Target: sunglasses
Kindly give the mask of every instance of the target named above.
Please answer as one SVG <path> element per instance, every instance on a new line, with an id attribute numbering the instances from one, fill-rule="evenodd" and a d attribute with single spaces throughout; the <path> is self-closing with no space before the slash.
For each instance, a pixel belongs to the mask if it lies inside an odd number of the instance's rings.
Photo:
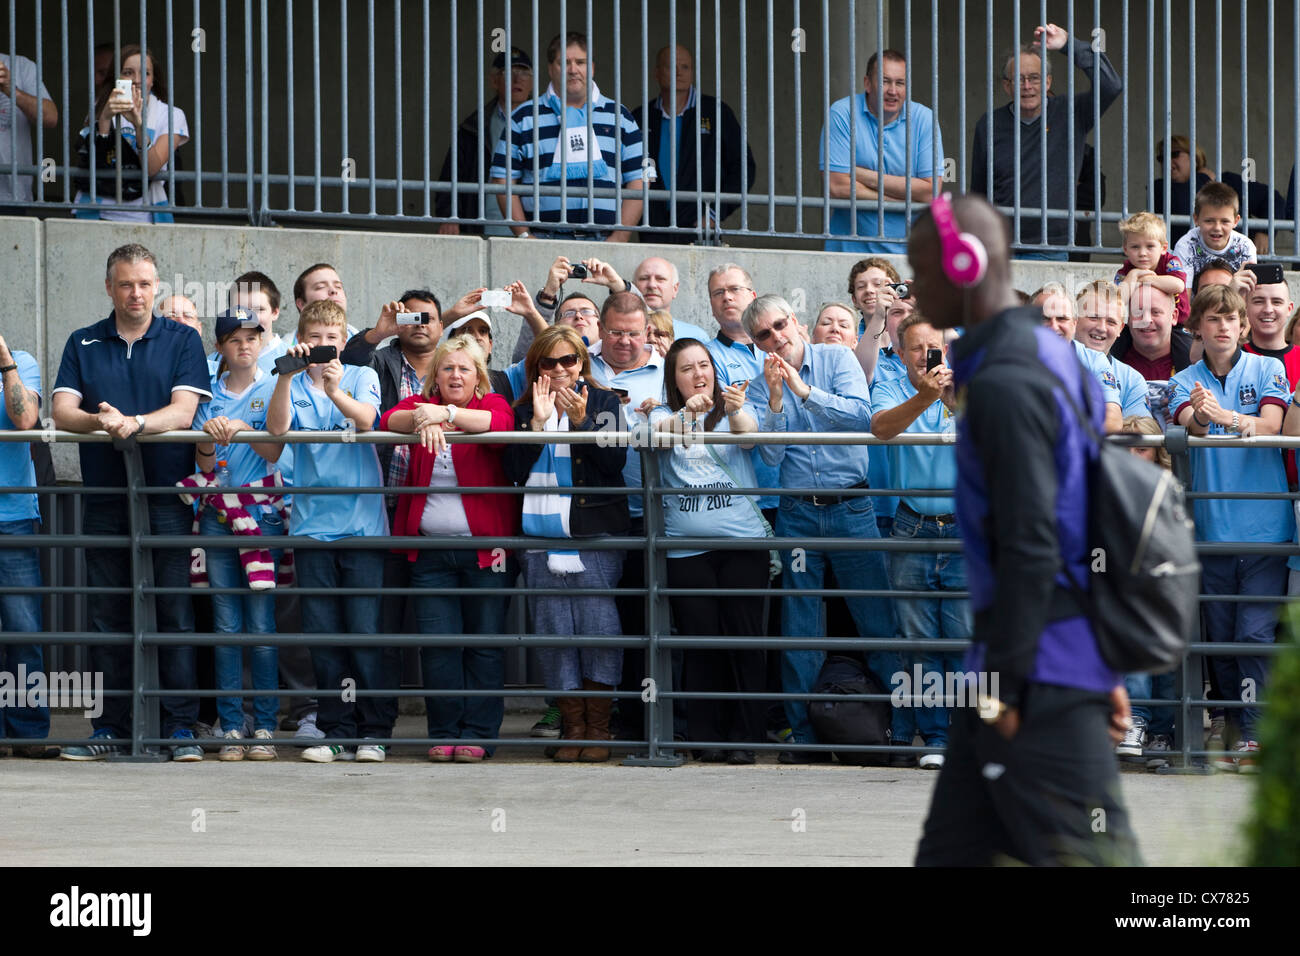
<path id="1" fill-rule="evenodd" d="M 774 332 L 779 332 L 785 329 L 789 322 L 789 318 L 783 318 L 774 321 L 770 327 L 754 333 L 753 337 L 756 342 L 764 342 L 768 340 Z"/>
<path id="2" fill-rule="evenodd" d="M 579 355 L 575 353 L 570 354 L 558 357 L 544 357 L 539 359 L 539 367 L 542 371 L 549 372 L 554 370 L 561 365 L 567 368 L 572 368 L 578 365 L 580 361 Z"/>

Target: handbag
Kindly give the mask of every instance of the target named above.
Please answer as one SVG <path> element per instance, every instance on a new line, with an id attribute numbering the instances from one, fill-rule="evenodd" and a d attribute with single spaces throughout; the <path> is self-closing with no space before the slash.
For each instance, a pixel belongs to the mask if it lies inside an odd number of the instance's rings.
<path id="1" fill-rule="evenodd" d="M 96 190 L 99 196 L 115 196 L 118 160 L 121 159 L 122 189 L 122 201 L 140 200 L 144 193 L 141 180 L 142 168 L 138 153 L 126 135 L 120 136 L 121 148 L 120 158 L 116 151 L 118 137 L 111 133 L 106 136 L 98 136 L 93 125 L 80 135 L 77 149 L 76 164 L 79 174 L 74 174 L 73 185 L 76 190 L 87 194 L 91 193 L 91 150 L 94 149 Z"/>

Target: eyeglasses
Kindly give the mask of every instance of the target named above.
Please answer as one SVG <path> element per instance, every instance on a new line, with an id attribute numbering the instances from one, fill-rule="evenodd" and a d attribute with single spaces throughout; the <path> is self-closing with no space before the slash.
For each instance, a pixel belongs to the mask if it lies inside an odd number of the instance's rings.
<path id="1" fill-rule="evenodd" d="M 647 329 L 629 330 L 620 330 L 610 329 L 602 327 L 602 336 L 607 335 L 614 338 L 631 340 L 646 335 Z"/>
<path id="2" fill-rule="evenodd" d="M 765 342 L 771 337 L 774 332 L 779 332 L 785 329 L 790 320 L 787 318 L 782 318 L 774 321 L 770 327 L 765 329 L 760 330 L 754 333 L 753 337 L 756 342 Z"/>
<path id="3" fill-rule="evenodd" d="M 544 357 L 539 359 L 539 367 L 542 371 L 549 372 L 554 370 L 561 365 L 567 368 L 572 368 L 578 365 L 580 361 L 579 355 L 575 353 L 571 353 L 566 355 L 558 357 Z"/>
<path id="4" fill-rule="evenodd" d="M 710 298 L 718 298 L 726 294 L 730 294 L 736 296 L 745 291 L 753 291 L 750 287 L 738 285 L 734 285 L 716 289 L 710 292 Z"/>
<path id="5" fill-rule="evenodd" d="M 584 308 L 582 309 L 572 309 L 564 311 L 560 313 L 560 318 L 571 320 L 580 316 L 592 319 L 598 318 L 599 314 L 595 309 Z"/>
<path id="6" fill-rule="evenodd" d="M 1018 80 L 1021 85 L 1038 86 L 1042 80 L 1042 74 L 1038 73 L 1030 74 L 1019 74 Z M 1006 78 L 1007 83 L 1013 82 L 1010 78 Z"/>

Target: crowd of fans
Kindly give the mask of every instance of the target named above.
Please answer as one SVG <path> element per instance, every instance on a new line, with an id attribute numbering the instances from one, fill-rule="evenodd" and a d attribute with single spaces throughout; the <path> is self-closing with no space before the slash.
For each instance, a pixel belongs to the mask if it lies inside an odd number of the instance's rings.
<path id="1" fill-rule="evenodd" d="M 659 95 L 633 110 L 601 91 L 585 33 L 555 35 L 546 48 L 545 77 L 536 76 L 531 55 L 516 46 L 489 61 L 487 98 L 458 124 L 437 176 L 453 188 L 436 192 L 439 233 L 628 241 L 643 220 L 659 242 L 685 242 L 714 235 L 739 204 L 721 197 L 748 191 L 755 184 L 755 158 L 731 106 L 696 87 L 694 58 L 686 46 L 663 46 L 655 55 L 652 83 Z M 1035 27 L 1033 42 L 1012 50 L 1001 61 L 1001 86 L 1008 102 L 978 118 L 971 143 L 970 189 L 1001 206 L 1021 208 L 1013 240 L 1021 258 L 1066 259 L 1068 246 L 1094 244 L 1090 218 L 1070 224 L 1064 209 L 1091 214 L 1103 206 L 1106 182 L 1089 139 L 1095 122 L 1120 96 L 1124 83 L 1103 52 L 1054 23 Z M 936 194 L 936 163 L 946 162 L 938 116 L 909 95 L 907 58 L 899 50 L 885 49 L 867 59 L 860 92 L 830 103 L 820 135 L 817 168 L 832 199 L 857 199 L 856 222 L 850 208 L 832 208 L 825 227 L 827 250 L 902 254 L 909 224 L 906 211 L 879 211 L 876 200 L 925 204 Z M 102 44 L 95 49 L 93 100 L 71 140 L 77 169 L 68 193 L 78 218 L 169 222 L 182 197 L 168 194 L 169 173 L 182 167 L 191 132 L 184 108 L 170 104 L 163 66 L 153 50 Z M 33 177 L 4 169 L 31 164 L 34 128 L 57 126 L 59 112 L 32 59 L 0 52 L 0 208 L 25 212 L 33 199 Z M 1209 167 L 1205 151 L 1180 133 L 1156 145 L 1158 176 L 1150 182 L 1149 207 L 1162 215 L 1168 187 L 1171 215 L 1188 216 L 1195 191 L 1215 181 L 1233 190 L 1250 221 L 1294 216 L 1294 170 L 1287 200 L 1266 183 Z M 1088 81 L 1073 98 L 1056 95 L 1051 53 L 1062 53 Z M 1266 254 L 1270 233 L 1257 225 L 1236 227 Z M 510 195 L 455 188 L 468 182 L 512 186 Z M 588 185 L 598 189 L 624 188 L 622 198 L 588 196 Z M 533 197 L 533 186 L 563 186 L 567 194 Z M 669 189 L 706 194 L 671 202 Z M 1180 242 L 1188 227 L 1174 224 L 1169 242 Z M 1039 208 L 1054 210 L 1044 224 Z"/>
<path id="2" fill-rule="evenodd" d="M 954 432 L 958 408 L 944 335 L 916 313 L 908 285 L 886 258 L 866 257 L 851 267 L 842 300 L 822 303 L 805 326 L 789 303 L 730 261 L 710 271 L 707 290 L 716 336 L 672 314 L 681 279 L 671 260 L 647 257 L 627 280 L 604 260 L 557 258 L 545 275 L 465 292 L 445 305 L 430 288 L 411 288 L 381 306 L 372 327 L 353 328 L 342 276 L 330 263 L 310 264 L 292 284 L 298 327 L 276 331 L 282 293 L 266 273 L 237 276 L 206 355 L 197 306 L 179 294 L 157 302 L 158 263 L 148 248 L 127 244 L 109 255 L 105 280 L 113 312 L 69 337 L 49 400 L 58 429 L 131 436 L 193 427 L 208 437 L 197 444 L 141 444 L 146 484 L 182 486 L 148 505 L 153 534 L 231 536 L 230 547 L 152 552 L 156 585 L 210 584 L 214 632 L 356 635 L 351 645 L 249 647 L 217 646 L 213 657 L 221 760 L 275 759 L 278 700 L 238 691 L 318 690 L 288 706 L 303 759 L 383 761 L 398 711 L 394 697 L 337 694 L 347 682 L 362 692 L 397 688 L 403 656 L 382 642 L 383 633 L 498 635 L 505 628 L 507 596 L 473 591 L 525 585 L 532 631 L 556 637 L 644 635 L 644 598 L 600 592 L 645 588 L 644 551 L 602 547 L 602 539 L 646 533 L 642 458 L 658 458 L 666 535 L 681 538 L 961 538 L 951 496 L 956 464 L 951 445 L 701 444 L 698 433 L 869 432 L 881 437 Z M 1023 293 L 1027 319 L 1068 340 L 1097 382 L 1108 431 L 1158 435 L 1173 423 L 1197 435 L 1300 435 L 1295 307 L 1280 267 L 1262 263 L 1241 226 L 1241 193 L 1207 176 L 1190 208 L 1194 225 L 1171 246 L 1163 218 L 1143 211 L 1120 223 L 1125 260 L 1113 280 Z M 643 126 L 662 182 L 695 188 L 666 145 L 693 143 L 694 113 L 733 147 L 740 139 L 726 105 L 696 93 L 684 51 L 660 51 L 656 124 L 605 98 L 591 80 L 583 35 L 570 34 L 547 49 L 551 86 L 535 111 L 522 108 L 532 64 L 519 49 L 493 64 L 498 102 L 470 122 L 449 165 L 520 185 L 498 212 L 545 227 L 486 226 L 487 233 L 569 238 L 590 212 L 609 241 L 625 240 L 642 214 L 640 198 L 586 200 L 584 182 L 640 188 Z M 972 624 L 968 603 L 942 594 L 967 588 L 960 553 L 857 549 L 733 550 L 721 547 L 669 549 L 668 586 L 700 594 L 672 597 L 673 627 L 687 635 L 818 637 L 839 626 L 865 638 L 968 639 Z M 1066 49 L 1103 84 L 1102 109 L 1119 91 L 1106 58 L 1049 24 L 1018 56 L 1020 92 L 977 133 L 976 150 L 992 136 L 995 201 L 1033 206 L 1079 185 L 1092 109 L 1076 109 L 1076 156 L 1057 155 L 1067 122 L 1055 120 L 1046 50 Z M 932 116 L 906 98 L 902 56 L 887 50 L 868 64 L 863 97 L 835 104 L 826 169 L 833 196 L 931 199 Z M 553 753 L 558 761 L 607 761 L 615 734 L 643 739 L 642 651 L 578 642 L 537 651 L 543 684 L 555 695 L 533 733 L 570 741 Z M 772 709 L 740 697 L 686 702 L 678 728 L 705 762 L 754 763 L 753 742 L 785 742 L 781 763 L 825 762 L 803 701 Z M 128 47 L 121 56 L 132 97 L 101 79 L 87 141 L 121 130 L 157 175 L 187 135 L 184 116 L 161 100 L 152 57 Z M 818 650 L 686 650 L 679 658 L 686 691 L 808 694 L 826 657 Z M 1208 672 L 1212 698 L 1248 703 L 1214 712 L 1209 743 L 1222 769 L 1254 770 L 1258 700 L 1268 681 L 1264 657 L 1216 655 Z M 1195 491 L 1284 493 L 1297 487 L 1294 454 L 1270 448 L 1196 448 L 1191 451 L 1190 485 Z M 491 754 L 503 720 L 503 696 L 427 697 L 431 761 L 476 762 Z M 1197 499 L 1194 520 L 1201 540 L 1252 545 L 1295 541 L 1293 508 L 1284 499 Z M 1204 558 L 1205 592 L 1270 598 L 1300 592 L 1300 558 L 1242 554 Z M 505 650 L 477 644 L 419 648 L 421 677 L 428 690 L 502 691 Z M 942 705 L 892 708 L 892 742 L 924 748 L 895 755 L 895 764 L 941 767 L 949 717 Z M 0 342 L 5 428 L 34 428 L 44 396 L 36 361 Z M 1211 641 L 1271 643 L 1277 623 L 1275 602 L 1205 604 L 1204 631 Z M 679 435 L 678 443 L 651 451 L 633 441 L 448 443 L 451 433 L 633 432 L 641 428 Z M 1170 708 L 1139 708 L 1119 755 L 1161 767 L 1175 746 Z M 162 697 L 163 731 L 176 761 L 202 760 L 197 699 Z M 61 751 L 70 761 L 105 758 L 132 729 L 129 698 L 107 698 L 89 742 Z M 233 442 L 241 431 L 403 432 L 414 444 Z M 124 458 L 109 445 L 81 443 L 81 474 L 88 488 L 126 487 Z M 17 753 L 47 756 L 48 710 L 0 709 L 0 735 L 29 740 Z M 928 675 L 961 668 L 950 655 L 877 652 L 866 661 L 885 687 L 914 664 Z M 131 564 L 116 547 L 83 549 L 89 586 L 128 586 Z M 128 519 L 117 494 L 84 495 L 86 534 L 125 535 Z M 163 689 L 196 686 L 196 648 L 172 643 L 158 648 Z M 28 534 L 39 517 L 35 494 L 0 494 L 0 534 Z M 104 633 L 129 632 L 129 598 L 89 593 L 90 626 Z M 89 657 L 110 690 L 128 686 L 130 647 L 93 645 Z M 159 631 L 194 631 L 195 603 L 187 593 L 155 596 Z M 0 443 L 0 486 L 35 486 L 27 445 Z M 38 597 L 0 594 L 4 630 L 40 631 Z M 520 316 L 524 328 L 504 369 L 489 369 L 496 343 L 493 308 Z M 0 549 L 8 583 L 40 586 L 36 549 Z M 466 537 L 465 548 L 353 548 L 357 538 Z M 908 222 L 889 213 L 882 243 L 838 242 L 835 248 L 900 252 Z M 5 670 L 41 670 L 39 645 L 0 645 Z M 573 542 L 563 549 L 477 547 L 473 539 L 518 536 Z M 930 592 L 934 597 L 821 599 L 833 582 L 856 590 Z M 1022 111 L 1020 178 L 1008 180 L 1006 129 Z M 572 179 L 572 193 L 531 204 L 534 172 L 547 184 Z M 711 592 L 770 586 L 789 593 L 766 604 Z M 1171 696 L 1168 680 L 1131 678 L 1134 698 Z M 382 486 L 421 494 L 311 494 L 310 488 Z M 324 543 L 289 554 L 271 540 L 288 533 Z M 287 601 L 274 587 L 288 577 L 319 592 Z M 1051 164 L 1043 176 L 1036 125 L 1046 115 Z M 1045 237 L 1020 237 L 1049 247 L 1068 241 L 1053 220 Z M 884 165 L 861 155 L 878 147 L 877 115 L 884 118 Z M 862 110 L 854 156 L 848 148 L 849 109 Z M 754 171 L 736 152 L 723 177 Z M 778 497 L 739 494 L 744 487 L 791 489 Z M 457 593 L 382 596 L 395 587 Z M 902 158 L 895 147 L 910 137 L 917 154 Z M 1169 467 L 1163 450 L 1133 449 Z"/>

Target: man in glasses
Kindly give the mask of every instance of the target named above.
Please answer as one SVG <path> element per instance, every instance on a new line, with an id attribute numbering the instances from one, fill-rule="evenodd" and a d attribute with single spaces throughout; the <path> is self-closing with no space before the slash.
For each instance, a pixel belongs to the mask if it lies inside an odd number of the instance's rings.
<path id="1" fill-rule="evenodd" d="M 492 62 L 489 85 L 496 96 L 462 121 L 452 144 L 448 149 L 439 177 L 442 181 L 477 182 L 489 174 L 495 149 L 509 123 L 510 112 L 533 95 L 533 65 L 529 54 L 517 47 L 512 47 L 508 69 L 505 53 L 498 53 Z M 482 219 L 499 222 L 504 218 L 495 196 L 487 195 L 480 213 L 477 192 L 463 192 L 456 197 L 454 214 L 451 193 L 443 193 L 436 198 L 435 215 L 441 218 Z M 511 230 L 499 224 L 482 227 L 446 221 L 438 229 L 443 235 L 482 234 L 488 236 L 511 236 Z M 456 158 L 455 177 L 453 181 L 453 150 Z"/>
<path id="2" fill-rule="evenodd" d="M 841 346 L 805 343 L 790 305 L 780 295 L 762 295 L 750 302 L 742 316 L 747 335 L 765 355 L 762 375 L 751 380 L 747 393 L 763 432 L 870 432 L 871 404 L 866 377 L 853 353 Z M 778 467 L 781 487 L 806 491 L 783 496 L 775 527 L 776 537 L 833 537 L 872 539 L 880 537 L 871 497 L 845 493 L 868 487 L 868 447 L 860 445 L 760 445 L 763 460 Z M 823 588 L 826 564 L 830 562 L 837 580 L 860 589 L 885 591 L 889 588 L 883 552 L 866 550 L 820 551 L 797 549 L 783 552 L 785 591 L 792 592 Z M 792 637 L 823 637 L 822 599 L 791 594 L 782 600 L 783 634 Z M 794 694 L 810 693 L 826 656 L 822 650 L 787 650 L 782 653 L 782 692 Z M 895 633 L 894 611 L 889 600 L 878 598 L 845 599 L 861 637 L 892 638 Z M 806 702 L 789 700 L 785 706 L 792 733 L 790 750 L 780 754 L 780 763 L 828 763 L 829 752 L 800 750 L 800 744 L 815 743 Z M 897 653 L 872 654 L 869 662 L 886 687 L 898 667 Z"/>
<path id="3" fill-rule="evenodd" d="M 1069 37 L 1067 30 L 1052 23 L 1035 28 L 1035 41 L 1004 60 L 1003 89 L 1011 99 L 1006 106 L 983 115 L 977 123 L 971 161 L 971 193 L 987 195 L 997 206 L 1044 207 L 1065 210 L 1079 180 L 1087 141 L 1094 120 L 1092 88 L 1081 88 L 1071 101 L 1066 97 L 1049 98 L 1052 87 L 1051 65 L 1041 50 L 1069 50 L 1073 65 L 1089 77 L 1096 76 L 1100 112 L 1104 113 L 1122 92 L 1122 81 L 1104 54 L 1095 51 L 1087 41 Z M 1018 244 L 1064 246 L 1070 241 L 1068 220 L 1049 218 L 1044 238 L 1039 214 L 1021 214 Z M 1066 260 L 1066 251 L 1020 251 L 1019 258 Z M 989 180 L 989 123 L 992 127 L 992 176 Z M 1041 154 L 1044 135 L 1046 142 L 1046 168 Z M 1019 160 L 1018 165 L 1015 135 L 1019 128 Z M 1071 119 L 1073 123 L 1073 154 L 1071 150 Z"/>

